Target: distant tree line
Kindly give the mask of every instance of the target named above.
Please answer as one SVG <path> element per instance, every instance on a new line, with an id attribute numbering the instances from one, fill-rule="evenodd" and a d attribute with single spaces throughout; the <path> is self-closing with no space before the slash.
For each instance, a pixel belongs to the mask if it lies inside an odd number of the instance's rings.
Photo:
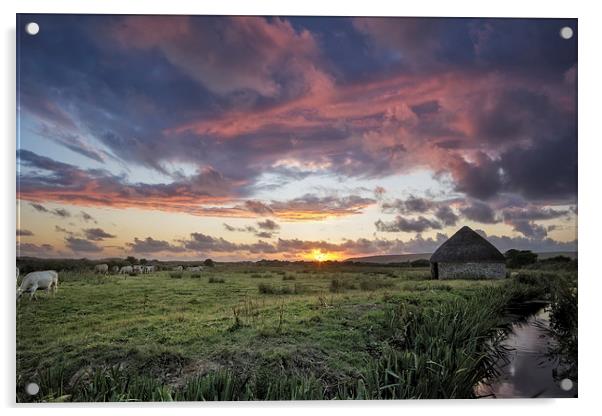
<path id="1" fill-rule="evenodd" d="M 518 269 L 522 268 L 533 269 L 575 270 L 577 270 L 577 259 L 573 259 L 567 256 L 560 255 L 551 257 L 544 259 L 538 259 L 538 255 L 529 250 L 522 250 L 510 249 L 504 253 L 506 260 L 506 266 L 511 269 Z"/>

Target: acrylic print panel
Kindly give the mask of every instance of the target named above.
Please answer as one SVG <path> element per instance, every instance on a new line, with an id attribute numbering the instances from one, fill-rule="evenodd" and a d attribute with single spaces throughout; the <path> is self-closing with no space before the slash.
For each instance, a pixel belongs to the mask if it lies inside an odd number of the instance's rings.
<path id="1" fill-rule="evenodd" d="M 541 19 L 63 15 L 17 15 L 18 136 L 17 141 L 17 300 L 16 397 L 19 402 L 82 401 L 147 401 L 577 397 L 577 136 L 576 132 L 577 20 Z"/>

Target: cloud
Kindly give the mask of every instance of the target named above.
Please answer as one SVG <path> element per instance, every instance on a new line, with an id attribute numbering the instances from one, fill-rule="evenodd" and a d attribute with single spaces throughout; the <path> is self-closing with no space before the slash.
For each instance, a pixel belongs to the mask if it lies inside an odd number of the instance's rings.
<path id="1" fill-rule="evenodd" d="M 116 236 L 108 233 L 103 230 L 99 228 L 90 228 L 88 229 L 84 229 L 83 232 L 85 236 L 88 240 L 97 241 L 101 241 L 108 238 L 115 238 Z"/>
<path id="2" fill-rule="evenodd" d="M 32 236 L 35 234 L 31 231 L 26 229 L 16 229 L 16 235 L 17 237 L 22 236 L 20 237 L 27 236 Z"/>
<path id="3" fill-rule="evenodd" d="M 157 253 L 161 252 L 178 253 L 185 251 L 183 247 L 170 244 L 169 242 L 162 240 L 156 240 L 150 237 L 146 237 L 148 238 L 142 239 L 135 238 L 133 243 L 126 243 L 126 245 L 132 252 L 139 253 Z"/>
<path id="4" fill-rule="evenodd" d="M 63 208 L 58 208 L 51 210 L 48 209 L 44 206 L 38 203 L 30 203 L 30 206 L 36 210 L 38 212 L 45 213 L 49 213 L 58 217 L 63 218 L 67 218 L 71 217 L 71 213 L 67 210 Z"/>
<path id="5" fill-rule="evenodd" d="M 74 252 L 89 253 L 97 253 L 103 251 L 104 247 L 98 245 L 91 241 L 84 239 L 78 238 L 73 236 L 65 237 L 66 247 Z"/>
<path id="6" fill-rule="evenodd" d="M 403 219 L 379 224 L 384 229 L 436 229 L 456 224 L 462 217 L 489 224 L 502 220 L 520 232 L 540 237 L 542 215 L 506 213 L 523 205 L 500 206 L 500 199 L 510 195 L 525 206 L 576 205 L 577 185 L 576 42 L 566 42 L 556 35 L 559 26 L 576 24 L 574 20 L 493 19 L 325 18 L 323 25 L 301 18 L 149 16 L 39 16 L 47 34 L 21 56 L 20 88 L 24 121 L 43 139 L 77 152 L 66 160 L 88 159 L 82 166 L 51 159 L 32 142 L 25 136 L 19 153 L 18 196 L 40 212 L 62 217 L 67 211 L 48 210 L 42 203 L 158 210 L 208 216 L 318 221 L 330 217 L 359 215 L 376 203 Z M 431 171 L 456 200 L 411 197 L 404 201 L 386 201 L 384 187 L 370 194 L 317 196 L 310 194 L 288 200 L 259 200 L 255 192 L 279 187 L 321 174 L 337 180 L 378 182 L 383 178 L 410 174 L 418 170 Z M 138 183 L 139 167 L 159 172 L 160 181 Z M 274 233 L 256 227 L 248 233 Z M 268 248 L 259 241 L 253 250 Z M 264 178 L 274 176 L 266 186 Z"/>
<path id="7" fill-rule="evenodd" d="M 256 236 L 260 238 L 265 238 L 269 239 L 272 238 L 273 234 L 273 233 L 262 231 L 263 232 L 258 232 L 257 231 Z"/>
<path id="8" fill-rule="evenodd" d="M 91 215 L 84 211 L 81 211 L 80 216 L 81 214 L 82 219 L 86 222 L 92 222 L 97 223 L 97 221 Z"/>
<path id="9" fill-rule="evenodd" d="M 481 202 L 477 201 L 473 201 L 470 205 L 460 208 L 460 212 L 468 219 L 476 222 L 483 223 L 493 224 L 499 222 L 499 220 L 496 216 L 495 212 L 488 204 Z"/>
<path id="10" fill-rule="evenodd" d="M 525 237 L 532 238 L 540 239 L 547 236 L 547 230 L 545 227 L 538 225 L 531 221 L 519 220 L 514 220 L 510 222 L 510 223 L 515 231 L 522 233 Z"/>
<path id="11" fill-rule="evenodd" d="M 442 204 L 435 212 L 435 217 L 445 226 L 454 226 L 458 222 L 459 218 L 457 214 L 448 206 Z"/>
<path id="12" fill-rule="evenodd" d="M 179 68 L 217 94 L 224 95 L 250 90 L 263 96 L 271 97 L 288 96 L 312 87 L 316 77 L 325 82 L 330 78 L 316 67 L 316 59 L 319 54 L 317 43 L 311 33 L 306 30 L 297 31 L 290 22 L 279 18 L 266 19 L 262 17 L 248 16 L 215 18 L 210 16 L 132 16 L 121 19 L 113 27 L 112 36 L 118 40 L 118 44 L 128 50 L 135 48 L 161 51 L 171 64 Z"/>
<path id="13" fill-rule="evenodd" d="M 16 248 L 17 257 L 27 256 L 42 257 L 47 257 L 51 256 L 55 254 L 55 250 L 53 246 L 49 244 L 42 244 L 40 245 L 32 243 L 17 243 Z"/>
<path id="14" fill-rule="evenodd" d="M 386 232 L 414 232 L 419 233 L 431 229 L 441 229 L 442 227 L 440 223 L 421 216 L 415 219 L 409 219 L 398 215 L 392 222 L 383 222 L 382 220 L 378 220 L 375 224 L 377 231 Z"/>
<path id="15" fill-rule="evenodd" d="M 62 218 L 66 218 L 71 217 L 71 215 L 69 211 L 65 209 L 61 208 L 58 208 L 53 210 L 52 209 L 51 213 L 57 216 Z"/>
<path id="16" fill-rule="evenodd" d="M 270 219 L 266 219 L 266 220 L 257 222 L 257 225 L 260 229 L 265 230 L 272 231 L 280 229 L 280 225 L 279 225 L 274 221 Z"/>
<path id="17" fill-rule="evenodd" d="M 43 205 L 35 203 L 30 203 L 30 206 L 34 208 L 36 211 L 41 212 L 45 212 L 43 213 L 49 212 L 48 209 L 43 206 Z"/>

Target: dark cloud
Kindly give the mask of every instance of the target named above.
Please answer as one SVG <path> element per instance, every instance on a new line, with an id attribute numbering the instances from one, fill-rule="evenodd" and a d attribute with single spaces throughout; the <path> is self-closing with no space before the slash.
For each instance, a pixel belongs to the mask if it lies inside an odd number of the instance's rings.
<path id="1" fill-rule="evenodd" d="M 116 236 L 108 233 L 103 230 L 99 228 L 90 228 L 88 229 L 84 229 L 83 232 L 85 236 L 88 240 L 97 241 L 101 241 L 108 238 L 115 238 Z"/>
<path id="2" fill-rule="evenodd" d="M 514 230 L 521 233 L 526 237 L 530 238 L 541 239 L 547 236 L 547 229 L 540 225 L 538 225 L 531 221 L 519 220 L 514 220 L 509 222 L 513 227 Z"/>
<path id="3" fill-rule="evenodd" d="M 256 235 L 257 237 L 262 238 L 272 238 L 273 234 L 273 233 L 263 231 L 261 232 L 257 232 Z"/>
<path id="4" fill-rule="evenodd" d="M 73 236 L 65 237 L 66 247 L 74 252 L 91 253 L 97 253 L 103 251 L 104 247 L 98 245 L 91 241 L 84 239 L 78 238 Z"/>
<path id="5" fill-rule="evenodd" d="M 97 223 L 97 221 L 91 215 L 84 211 L 81 211 L 80 216 L 81 214 L 82 219 L 86 222 L 92 222 Z"/>
<path id="6" fill-rule="evenodd" d="M 257 225 L 260 229 L 265 230 L 272 231 L 280 229 L 280 225 L 278 224 L 274 221 L 270 219 L 266 219 L 266 220 L 257 222 Z"/>
<path id="7" fill-rule="evenodd" d="M 26 229 L 16 229 L 16 235 L 17 237 L 22 236 L 32 236 L 35 234 L 31 231 Z"/>
<path id="8" fill-rule="evenodd" d="M 66 218 L 71 217 L 71 216 L 70 212 L 65 209 L 61 208 L 58 208 L 53 210 L 52 209 L 51 213 L 57 216 L 62 218 Z"/>
<path id="9" fill-rule="evenodd" d="M 31 205 L 36 211 L 41 212 L 45 212 L 43 213 L 49 212 L 47 208 L 46 209 L 43 205 L 36 203 L 30 203 L 30 207 Z"/>
<path id="10" fill-rule="evenodd" d="M 74 233 L 65 228 L 57 225 L 55 225 L 55 231 L 58 232 L 67 234 L 71 235 Z"/>
<path id="11" fill-rule="evenodd" d="M 512 208 L 503 210 L 503 217 L 505 221 L 521 220 L 531 221 L 540 220 L 545 220 L 554 219 L 568 215 L 570 211 L 568 210 L 560 210 L 549 208 L 543 208 L 535 206 L 532 206 L 527 208 Z"/>
<path id="12" fill-rule="evenodd" d="M 53 246 L 49 244 L 43 244 L 39 245 L 31 243 L 17 243 L 16 247 L 16 251 L 17 257 L 25 256 L 46 257 L 52 256 L 55 254 L 55 250 Z"/>
<path id="13" fill-rule="evenodd" d="M 143 239 L 134 238 L 134 242 L 125 244 L 132 252 L 139 253 L 156 253 L 161 252 L 180 253 L 186 250 L 182 246 L 173 245 L 166 241 L 162 240 L 156 240 L 150 237 Z"/>
<path id="14" fill-rule="evenodd" d="M 470 205 L 460 208 L 460 212 L 468 219 L 476 222 L 483 223 L 493 224 L 499 222 L 499 220 L 496 216 L 495 211 L 488 204 L 481 202 L 477 201 L 473 201 Z"/>
<path id="15" fill-rule="evenodd" d="M 378 220 L 375 224 L 377 231 L 386 232 L 414 232 L 419 233 L 431 229 L 441 229 L 442 227 L 440 223 L 436 221 L 428 219 L 422 216 L 421 216 L 416 219 L 408 219 L 398 215 L 392 222 L 383 222 L 382 220 Z"/>
<path id="16" fill-rule="evenodd" d="M 445 226 L 451 226 L 456 225 L 459 219 L 458 215 L 447 205 L 441 205 L 435 212 L 435 217 Z"/>
<path id="17" fill-rule="evenodd" d="M 526 238 L 528 237 L 516 237 L 489 235 L 483 230 L 474 230 L 486 238 L 501 251 L 504 252 L 510 249 L 529 250 L 536 252 L 570 251 L 577 251 L 577 241 L 560 242 L 546 237 Z"/>

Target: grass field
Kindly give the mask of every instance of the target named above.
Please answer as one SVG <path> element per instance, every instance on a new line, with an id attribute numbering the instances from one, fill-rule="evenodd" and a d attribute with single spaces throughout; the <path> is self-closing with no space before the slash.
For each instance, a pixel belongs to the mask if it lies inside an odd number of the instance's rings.
<path id="1" fill-rule="evenodd" d="M 503 312 L 506 304 L 549 296 L 550 281 L 576 277 L 576 272 L 549 272 L 541 279 L 537 272 L 499 281 L 475 280 L 431 281 L 428 269 L 348 265 L 305 264 L 280 266 L 221 264 L 198 273 L 161 272 L 135 276 L 97 276 L 90 273 L 62 272 L 56 297 L 40 293 L 37 301 L 21 300 L 17 308 L 17 395 L 19 401 L 192 400 L 309 399 L 336 398 L 412 398 L 472 397 L 475 383 L 496 371 L 493 364 L 499 357 L 496 345 L 508 324 Z M 24 393 L 24 386 L 34 380 L 42 390 L 33 398 Z"/>

